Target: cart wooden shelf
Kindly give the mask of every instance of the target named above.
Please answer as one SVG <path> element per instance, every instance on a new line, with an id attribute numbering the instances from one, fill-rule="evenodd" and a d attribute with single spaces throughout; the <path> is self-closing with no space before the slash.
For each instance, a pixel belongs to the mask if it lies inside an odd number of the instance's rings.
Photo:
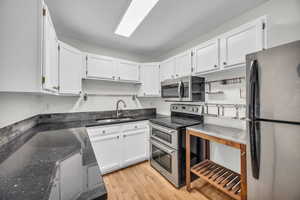
<path id="1" fill-rule="evenodd" d="M 191 172 L 209 183 L 215 187 L 233 198 L 237 200 L 245 200 L 247 199 L 246 160 L 246 145 L 233 141 L 205 134 L 198 131 L 187 130 L 186 137 L 186 178 L 187 190 L 190 191 L 191 189 Z M 218 164 L 217 164 L 210 160 L 210 154 L 209 141 L 213 141 L 219 143 L 230 146 L 234 148 L 240 149 L 241 169 L 241 174 L 239 174 Z M 197 164 L 191 168 L 190 165 L 190 135 L 194 136 L 199 137 L 205 140 L 205 160 Z"/>

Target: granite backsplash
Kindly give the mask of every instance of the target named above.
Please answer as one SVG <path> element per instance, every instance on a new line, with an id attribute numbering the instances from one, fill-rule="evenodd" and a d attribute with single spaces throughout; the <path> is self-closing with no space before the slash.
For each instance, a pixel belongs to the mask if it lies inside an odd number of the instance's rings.
<path id="1" fill-rule="evenodd" d="M 116 111 L 101 111 L 97 112 L 86 112 L 64 113 L 42 114 L 31 117 L 7 126 L 0 129 L 0 147 L 12 141 L 17 137 L 18 137 L 32 128 L 37 126 L 41 124 L 62 123 L 68 122 L 85 121 L 89 121 L 99 119 L 112 118 L 116 117 Z M 139 109 L 123 110 L 121 111 L 122 117 L 126 117 L 130 116 L 131 117 L 145 116 L 156 115 L 156 108 L 148 108 L 146 109 Z"/>

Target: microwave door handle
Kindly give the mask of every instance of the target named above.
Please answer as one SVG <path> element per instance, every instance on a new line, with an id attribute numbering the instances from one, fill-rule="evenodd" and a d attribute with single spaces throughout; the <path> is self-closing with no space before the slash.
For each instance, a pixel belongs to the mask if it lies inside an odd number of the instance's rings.
<path id="1" fill-rule="evenodd" d="M 184 96 L 184 84 L 185 83 L 181 82 L 180 87 L 180 97 L 183 98 Z"/>
<path id="2" fill-rule="evenodd" d="M 181 82 L 178 82 L 178 88 L 177 89 L 178 97 L 181 98 L 180 93 Z"/>
<path id="3" fill-rule="evenodd" d="M 178 84 L 178 96 L 179 98 L 183 98 L 183 97 L 184 93 L 183 95 L 184 91 L 184 86 L 182 81 L 181 80 Z"/>

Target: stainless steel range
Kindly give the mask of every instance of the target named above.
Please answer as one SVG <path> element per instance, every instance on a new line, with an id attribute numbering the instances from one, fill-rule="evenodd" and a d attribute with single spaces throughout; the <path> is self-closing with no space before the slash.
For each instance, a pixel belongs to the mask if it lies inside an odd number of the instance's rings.
<path id="1" fill-rule="evenodd" d="M 172 104 L 170 108 L 171 112 L 171 116 L 167 118 L 163 118 L 155 119 L 150 120 L 151 124 L 150 153 L 151 154 L 150 161 L 151 166 L 157 170 L 160 173 L 176 187 L 184 186 L 185 182 L 185 135 L 186 127 L 191 126 L 198 124 L 203 123 L 202 110 L 202 105 L 192 105 Z M 202 149 L 202 141 L 196 138 L 192 138 L 191 142 L 192 156 L 192 165 L 199 162 L 203 160 Z"/>

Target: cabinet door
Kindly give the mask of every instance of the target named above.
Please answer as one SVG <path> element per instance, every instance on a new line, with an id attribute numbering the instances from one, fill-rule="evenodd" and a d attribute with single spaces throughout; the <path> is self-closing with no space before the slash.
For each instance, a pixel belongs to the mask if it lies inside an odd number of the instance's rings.
<path id="1" fill-rule="evenodd" d="M 253 22 L 244 25 L 225 34 L 221 38 L 221 63 L 224 67 L 244 64 L 246 60 L 245 57 L 247 54 L 255 52 L 263 49 L 264 45 L 264 31 L 262 18 Z"/>
<path id="2" fill-rule="evenodd" d="M 126 61 L 119 61 L 118 64 L 117 73 L 118 71 L 118 78 L 119 80 L 128 81 L 134 81 L 138 82 L 139 80 L 139 73 L 138 75 L 139 69 L 139 65 L 137 63 Z"/>
<path id="3" fill-rule="evenodd" d="M 110 135 L 102 136 L 91 138 L 91 143 L 99 166 L 101 171 L 103 174 L 111 172 L 120 168 L 121 167 L 120 162 L 121 164 L 121 154 L 122 152 L 120 146 L 120 134 L 113 134 L 115 135 Z"/>
<path id="4" fill-rule="evenodd" d="M 88 166 L 87 169 L 87 187 L 90 191 L 91 190 L 95 188 L 101 184 L 103 184 L 103 181 L 101 177 L 100 176 L 101 173 L 97 164 L 93 166 Z"/>
<path id="5" fill-rule="evenodd" d="M 203 72 L 210 71 L 214 70 L 219 69 L 219 39 L 214 39 L 216 40 L 212 40 L 200 45 L 195 48 L 195 55 L 194 59 L 195 65 L 195 71 L 198 72 Z"/>
<path id="6" fill-rule="evenodd" d="M 82 159 L 80 153 L 77 153 L 68 158 L 64 160 L 60 163 L 60 184 L 61 200 L 68 200 L 73 199 L 76 197 L 82 192 L 83 188 Z"/>
<path id="7" fill-rule="evenodd" d="M 83 64 L 82 53 L 78 50 L 72 47 L 61 42 L 60 41 L 59 56 L 59 87 L 59 92 L 63 94 L 79 94 L 81 90 L 82 78 L 82 72 Z"/>
<path id="8" fill-rule="evenodd" d="M 60 178 L 60 168 L 58 167 L 56 171 L 55 178 L 54 177 L 50 192 L 48 200 L 56 200 L 60 199 L 60 182 L 59 184 Z"/>
<path id="9" fill-rule="evenodd" d="M 184 76 L 187 76 L 191 74 L 192 68 L 192 51 L 187 51 L 181 54 L 176 56 L 175 61 L 175 76 L 176 78 Z"/>
<path id="10" fill-rule="evenodd" d="M 163 61 L 160 65 L 160 81 L 165 81 L 163 80 L 172 79 L 176 77 L 174 75 L 175 71 L 175 59 L 173 58 L 169 59 L 165 61 Z"/>
<path id="11" fill-rule="evenodd" d="M 116 67 L 116 60 L 112 58 L 108 57 L 95 55 L 89 54 L 87 57 L 87 63 L 86 65 L 87 69 L 86 74 L 87 74 L 87 78 L 109 79 L 111 79 L 109 80 L 115 79 Z"/>
<path id="12" fill-rule="evenodd" d="M 157 63 L 153 64 L 142 64 L 140 67 L 140 80 L 142 84 L 141 85 L 140 89 L 139 96 L 160 96 L 160 85 L 159 68 L 159 64 Z"/>
<path id="13" fill-rule="evenodd" d="M 125 132 L 123 134 L 123 140 L 122 142 L 123 144 L 122 153 L 123 151 L 122 166 L 127 166 L 143 161 L 147 159 L 147 133 L 149 129 L 142 129 L 138 130 Z"/>
<path id="14" fill-rule="evenodd" d="M 58 92 L 58 84 L 59 86 L 58 79 L 58 42 L 57 37 L 51 18 L 49 11 L 46 6 L 44 9 L 43 24 L 43 78 L 43 89 L 49 91 L 54 92 Z"/>

